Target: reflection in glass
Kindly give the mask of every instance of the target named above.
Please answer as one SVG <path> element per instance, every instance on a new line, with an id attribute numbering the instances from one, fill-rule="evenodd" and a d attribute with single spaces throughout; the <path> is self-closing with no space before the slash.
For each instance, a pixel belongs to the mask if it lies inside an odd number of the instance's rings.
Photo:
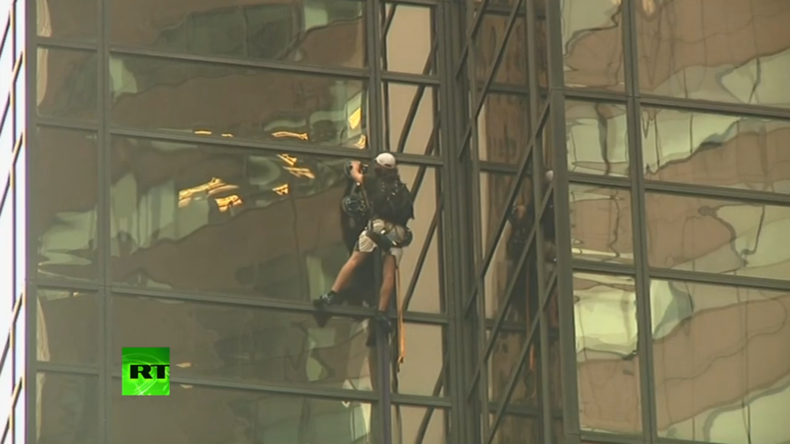
<path id="1" fill-rule="evenodd" d="M 481 89 L 492 69 L 497 55 L 497 50 L 505 36 L 508 22 L 508 16 L 489 13 L 484 13 L 480 26 L 474 40 L 475 60 L 475 78 L 478 83 L 477 88 Z M 522 16 L 517 18 L 503 50 L 502 58 L 494 77 L 494 82 L 517 85 L 522 87 L 528 84 L 527 73 L 526 19 Z"/>
<path id="2" fill-rule="evenodd" d="M 482 108 L 477 120 L 478 130 L 478 154 L 479 160 L 519 165 L 528 149 L 531 136 L 529 114 L 529 102 L 527 96 L 522 96 L 488 93 L 486 97 Z"/>
<path id="3" fill-rule="evenodd" d="M 448 444 L 447 440 L 450 434 L 448 412 L 440 408 L 399 405 L 393 405 L 392 410 L 393 432 L 392 442 L 400 444 Z"/>
<path id="4" fill-rule="evenodd" d="M 633 263 L 633 236 L 631 206 L 631 193 L 627 190 L 573 184 L 569 190 L 572 252 L 575 258 L 601 262 Z"/>
<path id="5" fill-rule="evenodd" d="M 173 383 L 170 397 L 122 397 L 118 391 L 113 392 L 111 442 L 119 444 L 135 444 L 151 442 L 197 444 L 212 442 L 297 444 L 310 443 L 333 444 L 371 444 L 375 439 L 372 405 L 358 401 L 325 399 L 269 394 L 258 392 L 221 389 Z M 140 427 L 141 422 L 148 426 Z"/>
<path id="6" fill-rule="evenodd" d="M 628 176 L 629 161 L 626 116 L 626 106 L 617 104 L 601 102 L 566 101 L 566 119 L 568 168 L 569 172 L 611 176 Z"/>
<path id="7" fill-rule="evenodd" d="M 39 400 L 37 407 L 39 417 L 36 419 L 38 439 L 39 444 L 79 443 L 83 444 L 99 444 L 99 422 L 98 377 L 63 373 L 40 372 L 38 376 L 37 396 Z M 116 386 L 120 387 L 120 380 Z"/>
<path id="8" fill-rule="evenodd" d="M 504 415 L 498 427 L 494 432 L 492 444 L 543 444 L 546 442 L 541 439 L 541 427 L 539 418 L 527 416 L 511 414 L 502 414 Z M 491 425 L 495 421 L 496 415 L 491 413 L 490 418 Z"/>
<path id="9" fill-rule="evenodd" d="M 110 67 L 113 103 L 112 108 L 112 120 L 114 124 L 148 130 L 166 130 L 204 136 L 293 142 L 314 145 L 330 145 L 357 148 L 365 148 L 366 122 L 366 85 L 364 81 L 332 77 L 292 73 L 136 56 L 113 56 L 110 60 Z"/>
<path id="10" fill-rule="evenodd" d="M 439 386 L 439 391 L 436 391 L 438 381 L 444 378 L 443 370 L 444 358 L 446 352 L 444 327 L 439 325 L 405 323 L 406 354 L 404 363 L 400 365 L 400 372 L 393 375 L 392 391 L 396 393 L 432 396 L 444 396 L 446 384 L 442 382 Z"/>
<path id="11" fill-rule="evenodd" d="M 645 174 L 645 178 L 650 180 L 763 191 L 790 194 L 790 152 L 785 144 L 790 136 L 790 122 L 786 121 L 653 108 L 643 108 L 641 128 Z"/>
<path id="12" fill-rule="evenodd" d="M 390 151 L 422 155 L 436 155 L 440 153 L 439 149 L 438 102 L 439 104 L 438 88 L 419 85 L 399 84 L 389 82 L 385 84 L 383 94 L 385 103 L 384 107 L 386 139 L 386 149 Z"/>
<path id="13" fill-rule="evenodd" d="M 622 7 L 620 1 L 604 0 L 560 0 L 562 9 L 565 82 L 568 87 L 581 87 L 624 91 L 624 69 L 622 38 Z"/>
<path id="14" fill-rule="evenodd" d="M 443 275 L 440 260 L 440 230 L 442 218 L 440 213 L 437 227 L 430 238 L 430 228 L 438 207 L 438 200 L 441 196 L 441 176 L 435 168 L 420 167 L 400 164 L 399 169 L 401 179 L 416 195 L 413 200 L 415 217 L 409 224 L 413 237 L 413 244 L 403 250 L 403 254 L 399 265 L 401 297 L 406 297 L 405 293 L 415 276 L 419 272 L 408 310 L 435 313 L 444 312 L 444 295 L 441 280 Z M 417 267 L 421 252 L 429 240 L 430 244 L 421 267 L 418 271 Z"/>
<path id="15" fill-rule="evenodd" d="M 696 0 L 661 0 L 637 2 L 636 36 L 637 40 L 639 82 L 642 93 L 725 102 L 790 107 L 790 91 L 786 86 L 787 72 L 790 61 L 790 3 L 766 0 L 711 2 Z"/>
<path id="16" fill-rule="evenodd" d="M 553 442 L 565 442 L 565 409 L 563 404 L 562 351 L 560 340 L 560 330 L 558 293 L 555 288 L 549 294 L 544 317 L 540 322 L 547 322 L 548 361 L 548 376 L 549 388 L 548 393 L 543 396 L 549 396 L 549 403 L 552 414 L 552 434 Z"/>
<path id="17" fill-rule="evenodd" d="M 486 363 L 488 367 L 488 394 L 489 402 L 498 405 L 504 401 L 507 394 L 508 383 L 517 371 L 516 382 L 510 400 L 510 405 L 528 406 L 535 408 L 539 407 L 538 401 L 540 380 L 538 374 L 540 366 L 539 341 L 539 332 L 536 332 L 529 347 L 527 360 L 520 368 L 518 364 L 520 355 L 526 343 L 527 336 L 532 320 L 527 323 L 516 329 L 501 329 L 495 337 L 491 356 Z M 487 342 L 492 341 L 491 332 L 487 330 Z"/>
<path id="18" fill-rule="evenodd" d="M 97 0 L 37 0 L 37 32 L 39 36 L 67 39 L 95 40 L 97 33 Z"/>
<path id="19" fill-rule="evenodd" d="M 787 426 L 787 414 L 790 403 L 790 355 L 787 345 L 790 340 L 790 293 L 672 281 L 653 280 L 651 284 L 652 328 L 658 435 L 665 438 L 735 444 L 748 442 L 777 444 L 790 441 L 790 430 Z"/>
<path id="20" fill-rule="evenodd" d="M 787 240 L 787 234 L 790 229 L 790 207 L 765 205 L 697 197 L 685 197 L 651 193 L 646 196 L 646 214 L 649 262 L 651 266 L 713 273 L 790 280 L 790 251 Z"/>
<path id="21" fill-rule="evenodd" d="M 38 355 L 39 360 L 68 364 L 97 364 L 99 343 L 97 334 L 99 330 L 98 319 L 98 296 L 94 293 L 88 293 L 77 291 L 37 288 L 39 317 L 38 321 L 41 325 L 37 326 L 45 333 L 45 337 L 38 340 L 45 342 L 47 349 L 46 355 Z"/>
<path id="22" fill-rule="evenodd" d="M 229 3 L 217 0 L 198 3 L 190 2 L 171 3 L 150 0 L 130 1 L 110 0 L 110 19 L 111 41 L 122 46 L 185 54 L 231 57 L 247 60 L 262 60 L 296 62 L 312 65 L 330 65 L 350 67 L 363 67 L 366 61 L 365 46 L 365 2 L 353 0 L 290 0 L 274 2 Z"/>
<path id="23" fill-rule="evenodd" d="M 637 350 L 637 321 L 635 283 L 630 277 L 576 273 L 574 277 L 574 303 L 580 423 L 583 430 L 622 434 L 640 434 L 642 428 L 640 392 L 639 360 L 636 356 Z"/>
<path id="24" fill-rule="evenodd" d="M 30 196 L 35 216 L 34 222 L 29 228 L 33 237 L 37 240 L 38 276 L 82 280 L 94 280 L 98 279 L 97 252 L 98 159 L 96 136 L 93 132 L 43 127 L 38 127 L 37 148 L 31 153 L 37 166 L 36 174 L 31 182 Z"/>
<path id="25" fill-rule="evenodd" d="M 353 390 L 372 390 L 370 360 L 375 358 L 366 345 L 368 333 L 365 321 L 334 317 L 325 328 L 318 328 L 312 315 L 304 313 L 278 312 L 264 309 L 144 298 L 113 297 L 113 341 L 115 348 L 156 346 L 170 348 L 173 377 L 208 378 L 230 379 L 277 384 L 311 384 Z M 114 364 L 120 370 L 120 354 L 116 354 Z M 140 330 L 139 319 L 146 319 L 146 328 Z"/>
<path id="26" fill-rule="evenodd" d="M 417 74 L 436 74 L 435 51 L 432 51 L 432 47 L 435 43 L 433 37 L 434 30 L 433 15 L 433 8 L 415 6 L 404 4 L 398 4 L 386 3 L 382 11 L 382 28 L 384 33 L 383 68 L 389 71 Z"/>
<path id="27" fill-rule="evenodd" d="M 39 48 L 37 54 L 37 104 L 39 116 L 68 119 L 92 123 L 96 122 L 98 105 L 97 90 L 96 86 L 98 79 L 96 56 L 95 52 L 72 50 Z"/>

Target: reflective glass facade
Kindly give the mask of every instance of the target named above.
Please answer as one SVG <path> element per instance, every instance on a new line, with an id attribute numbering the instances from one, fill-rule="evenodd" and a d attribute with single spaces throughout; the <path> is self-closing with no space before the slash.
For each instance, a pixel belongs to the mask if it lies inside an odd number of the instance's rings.
<path id="1" fill-rule="evenodd" d="M 1 225 L 5 302 L 2 364 L 4 443 L 514 444 L 565 443 L 784 443 L 789 441 L 790 309 L 790 104 L 790 4 L 768 0 L 407 0 L 283 0 L 275 2 L 113 0 L 7 1 L 0 69 L 5 69 L 0 166 L 4 175 Z M 348 230 L 338 205 L 348 186 L 342 168 L 349 159 L 368 160 L 383 150 L 396 153 L 415 200 L 414 241 L 402 258 L 397 299 L 405 308 L 405 363 L 393 362 L 399 339 L 371 335 L 366 321 L 376 285 L 360 288 L 323 329 L 315 323 L 312 300 L 328 289 L 347 256 Z M 172 383 L 168 398 L 121 396 L 121 347 L 170 347 Z"/>

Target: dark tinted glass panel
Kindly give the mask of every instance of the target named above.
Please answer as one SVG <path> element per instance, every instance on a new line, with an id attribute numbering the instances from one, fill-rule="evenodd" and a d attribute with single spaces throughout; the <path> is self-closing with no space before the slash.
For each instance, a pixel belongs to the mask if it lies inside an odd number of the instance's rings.
<path id="1" fill-rule="evenodd" d="M 164 443 L 202 444 L 207 443 L 267 443 L 290 444 L 316 443 L 329 444 L 371 444 L 375 438 L 372 405 L 355 401 L 333 400 L 259 393 L 248 391 L 229 390 L 172 383 L 170 397 L 125 397 L 120 395 L 120 380 L 115 380 L 118 389 L 113 392 L 110 441 L 117 444 Z"/>
<path id="2" fill-rule="evenodd" d="M 622 434 L 639 434 L 642 429 L 639 362 L 637 358 L 637 333 L 636 296 L 634 279 L 627 277 L 576 273 L 574 277 L 574 307 L 576 331 L 576 347 L 580 421 L 582 429 L 586 430 Z"/>
<path id="3" fill-rule="evenodd" d="M 790 340 L 790 324 L 786 321 L 790 308 L 790 293 L 672 281 L 655 281 L 651 282 L 652 331 L 658 436 L 675 439 L 735 444 L 746 442 L 780 443 L 790 440 L 790 431 L 785 423 L 790 390 L 787 384 L 790 362 L 787 345 Z"/>
<path id="4" fill-rule="evenodd" d="M 651 108 L 643 108 L 642 138 L 645 178 L 651 180 L 764 191 L 790 194 L 790 152 L 785 144 L 790 136 L 790 121 L 786 121 Z"/>
<path id="5" fill-rule="evenodd" d="M 622 38 L 622 18 L 621 1 L 601 0 L 559 0 L 561 4 L 563 23 L 563 38 L 565 82 L 567 86 L 606 89 L 618 91 L 624 91 L 624 69 Z"/>
<path id="6" fill-rule="evenodd" d="M 651 266 L 684 270 L 788 280 L 790 276 L 790 241 L 787 236 L 787 224 L 790 219 L 790 207 L 771 206 L 697 197 L 684 197 L 660 194 L 647 194 L 646 199 L 646 212 L 649 262 Z"/>
<path id="7" fill-rule="evenodd" d="M 522 96 L 490 93 L 486 95 L 483 106 L 477 120 L 478 124 L 478 155 L 480 160 L 517 165 L 523 158 L 528 149 L 531 136 L 529 116 L 529 100 L 527 96 Z"/>
<path id="8" fill-rule="evenodd" d="M 560 330 L 558 292 L 556 288 L 549 293 L 549 298 L 545 306 L 544 317 L 541 322 L 547 322 L 548 366 L 548 392 L 543 392 L 542 396 L 549 396 L 549 404 L 552 414 L 551 426 L 552 438 L 551 442 L 566 442 L 565 433 L 565 416 L 567 411 L 563 404 L 562 349 L 560 341 Z"/>
<path id="9" fill-rule="evenodd" d="M 298 74 L 193 62 L 183 62 L 159 58 L 128 56 L 113 56 L 111 60 L 112 94 L 113 98 L 112 119 L 115 124 L 135 128 L 167 130 L 204 136 L 286 141 L 304 144 L 345 146 L 358 148 L 359 139 L 365 136 L 366 118 L 365 82 L 358 80 Z"/>
<path id="10" fill-rule="evenodd" d="M 40 372 L 37 378 L 37 400 L 39 404 L 41 413 L 37 420 L 39 444 L 53 444 L 70 443 L 99 444 L 99 422 L 98 377 L 86 375 L 77 375 L 61 373 Z"/>
<path id="11" fill-rule="evenodd" d="M 394 405 L 392 409 L 393 429 L 393 442 L 401 444 L 447 444 L 450 431 L 449 430 L 448 412 L 441 408 Z"/>
<path id="12" fill-rule="evenodd" d="M 388 82 L 383 85 L 384 111 L 386 125 L 385 134 L 386 149 L 391 151 L 422 155 L 439 155 L 439 145 L 438 104 L 439 98 L 438 89 L 424 85 L 401 84 Z"/>
<path id="13" fill-rule="evenodd" d="M 583 185 L 571 185 L 569 192 L 571 217 L 571 230 L 572 252 L 576 258 L 600 262 L 633 263 L 633 235 L 631 209 L 631 193 L 626 190 Z"/>
<path id="14" fill-rule="evenodd" d="M 242 59 L 282 61 L 351 67 L 365 66 L 365 2 L 352 0 L 289 0 L 277 2 L 254 2 L 247 4 L 231 4 L 218 0 L 197 3 L 184 1 L 178 2 L 161 2 L 153 0 L 134 2 L 110 0 L 111 41 L 124 46 L 187 54 L 232 57 Z"/>
<path id="15" fill-rule="evenodd" d="M 508 405 L 517 405 L 525 407 L 539 408 L 538 397 L 540 357 L 537 345 L 539 341 L 539 331 L 534 335 L 527 351 L 528 356 L 526 362 L 519 366 L 519 360 L 522 352 L 527 343 L 527 332 L 530 324 L 515 325 L 511 324 L 498 332 L 494 339 L 491 355 L 486 363 L 488 374 L 488 401 L 494 405 L 499 406 L 505 400 L 511 377 L 516 380 Z M 489 342 L 491 332 L 487 332 Z"/>
<path id="16" fill-rule="evenodd" d="M 609 176 L 628 176 L 629 162 L 626 107 L 620 104 L 597 102 L 566 101 L 566 119 L 568 168 L 569 172 Z"/>
<path id="17" fill-rule="evenodd" d="M 508 15 L 497 14 L 490 12 L 485 12 L 474 40 L 475 62 L 475 75 L 478 82 L 477 86 L 478 90 L 482 89 L 494 65 L 498 49 L 505 37 L 507 29 Z M 523 15 L 516 19 L 503 51 L 502 59 L 497 70 L 494 74 L 494 82 L 513 84 L 523 87 L 528 84 L 527 79 L 527 71 L 526 20 Z"/>
<path id="18" fill-rule="evenodd" d="M 96 122 L 98 101 L 97 96 L 97 86 L 98 78 L 96 57 L 94 52 L 57 49 L 39 48 L 37 62 L 37 93 L 38 115 L 46 117 L 52 117 L 89 122 Z"/>
<path id="19" fill-rule="evenodd" d="M 268 310 L 146 298 L 113 297 L 113 322 L 114 347 L 119 350 L 124 347 L 170 347 L 172 377 L 198 377 L 242 380 L 281 384 L 311 384 L 356 390 L 371 390 L 371 359 L 375 360 L 375 356 L 366 345 L 368 334 L 365 321 L 334 317 L 325 328 L 318 328 L 312 315 Z M 115 358 L 115 367 L 120 369 L 120 353 Z M 146 329 L 140 329 L 140 319 L 146 320 Z"/>
<path id="20" fill-rule="evenodd" d="M 540 422 L 539 417 L 508 414 L 504 414 L 498 426 L 494 432 L 492 443 L 499 444 L 542 444 L 546 441 L 541 441 L 540 428 Z M 490 423 L 493 425 L 497 414 L 490 414 Z"/>
<path id="21" fill-rule="evenodd" d="M 97 0 L 37 0 L 37 32 L 39 36 L 59 38 L 87 40 L 95 40 L 97 31 Z"/>
<path id="22" fill-rule="evenodd" d="M 39 288 L 36 291 L 38 299 L 38 315 L 37 319 L 39 332 L 37 336 L 38 346 L 38 360 L 72 364 L 98 364 L 97 354 L 99 345 L 98 304 L 98 294 L 66 290 L 58 290 Z"/>
<path id="23" fill-rule="evenodd" d="M 436 73 L 435 51 L 433 37 L 434 29 L 433 18 L 434 8 L 388 3 L 383 7 L 383 31 L 385 43 L 383 54 L 383 66 L 385 70 L 417 74 L 432 74 Z"/>
<path id="24" fill-rule="evenodd" d="M 143 287 L 177 289 L 195 292 L 218 292 L 305 302 L 326 291 L 347 257 L 357 235 L 341 215 L 339 203 L 348 184 L 343 172 L 346 159 L 258 152 L 248 153 L 206 146 L 119 137 L 113 139 L 112 154 L 112 273 L 114 282 Z"/>
<path id="25" fill-rule="evenodd" d="M 637 17 L 636 24 L 639 82 L 642 92 L 659 95 L 716 101 L 790 107 L 790 92 L 786 86 L 788 64 L 790 60 L 790 29 L 786 26 L 790 18 L 790 3 L 767 0 L 713 2 L 674 0 L 636 2 Z"/>
<path id="26" fill-rule="evenodd" d="M 37 170 L 31 185 L 31 200 L 35 223 L 29 228 L 33 237 L 37 240 L 38 270 L 39 277 L 53 277 L 83 280 L 97 280 L 97 252 L 98 156 L 95 133 L 84 131 L 39 127 L 38 132 L 38 147 L 32 154 Z"/>

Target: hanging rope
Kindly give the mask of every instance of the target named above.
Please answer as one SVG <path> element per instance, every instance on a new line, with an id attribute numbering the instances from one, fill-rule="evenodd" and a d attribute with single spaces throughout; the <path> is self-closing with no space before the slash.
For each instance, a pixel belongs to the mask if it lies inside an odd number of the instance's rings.
<path id="1" fill-rule="evenodd" d="M 399 267 L 396 263 L 396 292 L 397 314 L 398 347 L 397 370 L 398 372 L 400 370 L 400 366 L 405 362 L 406 348 L 405 338 L 404 315 L 405 306 L 404 308 L 401 291 L 401 283 Z"/>

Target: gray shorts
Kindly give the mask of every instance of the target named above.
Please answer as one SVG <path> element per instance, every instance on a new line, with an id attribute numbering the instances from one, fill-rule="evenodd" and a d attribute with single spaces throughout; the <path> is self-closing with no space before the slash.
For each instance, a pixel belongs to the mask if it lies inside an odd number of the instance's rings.
<path id="1" fill-rule="evenodd" d="M 407 232 L 405 227 L 386 222 L 380 219 L 375 219 L 368 225 L 368 229 L 379 232 L 385 231 L 384 235 L 394 242 L 404 242 L 407 238 Z M 357 241 L 356 250 L 365 253 L 373 252 L 378 246 L 374 241 L 367 236 L 364 230 L 360 235 Z M 395 257 L 396 264 L 399 264 L 402 256 L 402 248 L 395 247 L 390 249 L 389 254 Z"/>

